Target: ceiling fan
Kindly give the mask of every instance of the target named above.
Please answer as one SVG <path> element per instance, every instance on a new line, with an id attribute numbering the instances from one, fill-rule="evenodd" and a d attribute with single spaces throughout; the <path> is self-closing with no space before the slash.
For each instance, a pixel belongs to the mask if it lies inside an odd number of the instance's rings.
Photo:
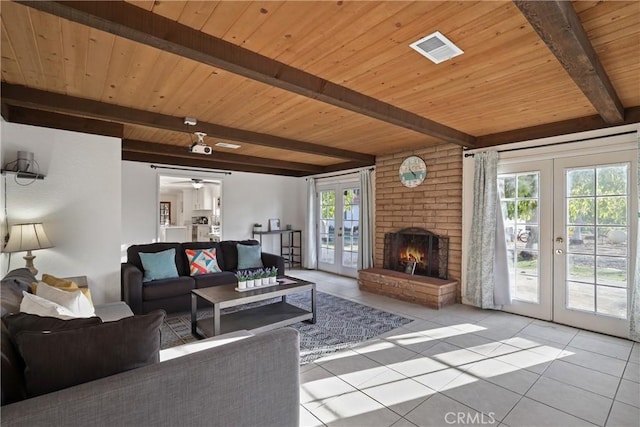
<path id="1" fill-rule="evenodd" d="M 202 188 L 205 184 L 219 185 L 220 183 L 218 181 L 214 181 L 200 178 L 193 178 L 183 181 L 178 181 L 167 183 L 167 185 L 176 185 L 180 186 L 186 184 L 190 184 L 194 187 L 192 188 L 198 189 Z"/>
<path id="2" fill-rule="evenodd" d="M 199 189 L 203 187 L 204 183 L 209 183 L 216 184 L 218 183 L 214 181 L 210 181 L 198 178 L 192 178 L 191 180 L 191 184 L 195 189 Z"/>

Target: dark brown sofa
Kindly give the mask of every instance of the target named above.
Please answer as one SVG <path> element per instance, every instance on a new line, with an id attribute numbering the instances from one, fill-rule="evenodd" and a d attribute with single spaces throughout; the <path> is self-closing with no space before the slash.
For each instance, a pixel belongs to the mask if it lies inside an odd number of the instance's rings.
<path id="1" fill-rule="evenodd" d="M 190 310 L 191 306 L 190 291 L 194 289 L 237 283 L 236 275 L 238 264 L 237 244 L 258 245 L 258 241 L 252 240 L 239 241 L 170 243 L 155 243 L 130 246 L 127 250 L 127 262 L 121 264 L 121 284 L 122 298 L 129 306 L 135 314 L 144 314 L 156 309 L 164 309 L 167 313 Z M 144 271 L 140 258 L 140 253 L 154 253 L 174 248 L 176 253 L 176 266 L 179 277 L 168 279 L 155 280 L 148 282 L 142 281 Z M 206 249 L 216 248 L 217 260 L 222 272 L 195 276 L 189 276 L 189 264 L 184 249 Z M 282 256 L 262 252 L 261 258 L 264 267 L 277 267 L 279 276 L 284 275 L 285 271 L 284 260 Z"/>
<path id="2" fill-rule="evenodd" d="M 18 347 L 14 346 L 5 321 L 5 315 L 19 312 L 22 294 L 35 279 L 27 268 L 13 271 L 0 281 L 0 311 L 2 331 L 1 402 L 1 427 L 38 426 L 72 427 L 79 426 L 195 426 L 204 425 L 214 427 L 240 426 L 291 427 L 298 426 L 299 412 L 299 340 L 297 331 L 289 327 L 254 335 L 243 330 L 159 351 L 160 362 L 129 370 L 34 397 L 29 396 L 25 382 L 25 363 Z M 83 359 L 87 353 L 83 340 L 77 340 L 78 348 L 62 346 L 56 349 L 49 348 L 49 352 L 72 354 L 77 358 Z M 110 320 L 115 320 L 108 305 L 124 303 L 109 303 L 104 306 Z M 50 371 L 58 375 L 59 365 L 52 364 Z M 96 314 L 102 316 L 103 311 L 96 305 Z"/>

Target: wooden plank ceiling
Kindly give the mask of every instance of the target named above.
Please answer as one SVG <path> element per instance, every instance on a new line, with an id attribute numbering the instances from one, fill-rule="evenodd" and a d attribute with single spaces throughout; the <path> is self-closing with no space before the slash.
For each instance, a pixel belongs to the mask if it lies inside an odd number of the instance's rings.
<path id="1" fill-rule="evenodd" d="M 640 121 L 640 2 L 518 2 L 353 1 L 256 1 L 1 2 L 2 108 L 4 120 L 122 137 L 124 159 L 299 176 L 374 164 L 376 156 L 450 141 L 465 147 L 480 147 Z M 441 31 L 465 53 L 437 66 L 409 48 L 409 44 L 434 31 Z M 211 157 L 187 153 L 195 130 L 208 133 L 204 141 L 215 149 Z M 235 150 L 213 146 L 219 141 L 241 145 Z M 184 125 L 184 116 L 198 118 L 198 126 Z"/>

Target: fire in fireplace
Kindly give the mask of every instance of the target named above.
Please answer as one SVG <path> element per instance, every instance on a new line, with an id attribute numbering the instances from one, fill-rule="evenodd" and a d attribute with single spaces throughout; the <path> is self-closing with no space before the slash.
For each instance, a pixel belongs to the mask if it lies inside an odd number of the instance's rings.
<path id="1" fill-rule="evenodd" d="M 444 279 L 448 279 L 448 259 L 449 239 L 443 236 L 439 236 L 423 228 L 412 227 L 399 230 L 398 232 L 385 234 L 384 245 L 384 268 L 404 272 L 410 263 L 415 263 L 415 270 L 411 269 L 414 274 Z"/>

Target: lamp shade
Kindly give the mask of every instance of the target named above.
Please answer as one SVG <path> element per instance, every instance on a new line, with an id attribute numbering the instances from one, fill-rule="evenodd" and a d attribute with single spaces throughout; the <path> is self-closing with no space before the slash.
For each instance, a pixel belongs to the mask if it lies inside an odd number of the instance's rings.
<path id="1" fill-rule="evenodd" d="M 18 252 L 49 248 L 53 247 L 44 230 L 42 223 L 29 223 L 25 224 L 19 224 L 11 226 L 9 241 L 7 243 L 3 251 L 6 252 Z"/>

